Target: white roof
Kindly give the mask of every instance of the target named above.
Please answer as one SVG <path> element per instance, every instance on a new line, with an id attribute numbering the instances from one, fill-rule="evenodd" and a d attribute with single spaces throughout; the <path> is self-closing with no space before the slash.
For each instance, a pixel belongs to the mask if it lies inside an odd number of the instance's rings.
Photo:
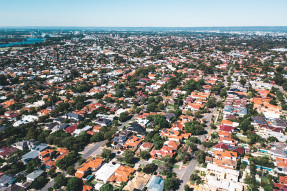
<path id="1" fill-rule="evenodd" d="M 104 185 L 102 183 L 98 183 L 94 186 L 95 190 L 100 190 L 100 188 Z"/>
<path id="2" fill-rule="evenodd" d="M 221 167 L 215 164 L 208 163 L 207 168 L 208 169 L 219 172 L 224 173 L 230 174 L 232 175 L 239 176 L 239 171 L 226 168 Z"/>
<path id="3" fill-rule="evenodd" d="M 105 184 L 107 181 L 112 175 L 120 166 L 120 164 L 115 164 L 115 165 L 108 163 L 105 164 L 95 173 L 96 179 L 103 181 Z"/>
<path id="4" fill-rule="evenodd" d="M 236 189 L 241 190 L 243 190 L 243 185 L 240 183 L 236 183 L 231 181 L 225 180 L 220 180 L 220 181 L 213 179 L 209 179 L 208 182 L 209 185 L 214 187 L 223 189 L 231 191 L 235 191 Z"/>

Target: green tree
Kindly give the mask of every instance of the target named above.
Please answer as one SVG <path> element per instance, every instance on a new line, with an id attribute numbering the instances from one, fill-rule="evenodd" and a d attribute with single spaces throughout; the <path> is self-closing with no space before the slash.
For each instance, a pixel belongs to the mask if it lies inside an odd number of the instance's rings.
<path id="1" fill-rule="evenodd" d="M 82 180 L 76 177 L 73 177 L 69 179 L 67 185 L 67 190 L 72 191 L 81 191 L 83 188 L 83 184 Z"/>
<path id="2" fill-rule="evenodd" d="M 39 190 L 43 187 L 45 186 L 48 181 L 44 176 L 41 176 L 39 177 L 35 180 L 34 180 L 30 186 L 32 188 Z"/>
<path id="3" fill-rule="evenodd" d="M 53 187 L 55 188 L 53 189 L 57 189 L 61 187 L 62 186 L 66 186 L 67 182 L 67 178 L 65 177 L 63 173 L 59 173 L 55 178 L 54 180 L 55 182 Z"/>
<path id="4" fill-rule="evenodd" d="M 67 173 L 70 175 L 74 175 L 76 171 L 73 165 L 71 167 L 70 165 L 67 169 Z"/>
<path id="5" fill-rule="evenodd" d="M 134 159 L 134 154 L 131 150 L 127 149 L 126 149 L 123 154 L 123 160 L 127 163 L 129 164 L 133 163 Z"/>
<path id="6" fill-rule="evenodd" d="M 144 160 L 148 160 L 150 157 L 150 155 L 148 151 L 141 151 L 139 154 L 141 158 L 146 159 Z"/>
<path id="7" fill-rule="evenodd" d="M 164 185 L 164 189 L 168 191 L 170 190 L 171 191 L 176 190 L 178 187 L 180 183 L 179 179 L 175 178 L 167 178 L 166 180 L 165 178 Z"/>
<path id="8" fill-rule="evenodd" d="M 129 115 L 129 113 L 127 112 L 123 112 L 120 114 L 119 121 L 124 122 L 128 119 Z"/>
<path id="9" fill-rule="evenodd" d="M 156 164 L 152 163 L 149 163 L 151 164 L 147 164 L 143 169 L 143 172 L 147 174 L 151 174 L 155 172 L 157 170 L 158 166 Z"/>
<path id="10" fill-rule="evenodd" d="M 105 158 L 106 160 L 110 160 L 112 157 L 112 151 L 108 149 L 103 149 L 103 151 L 101 155 L 101 157 Z"/>
<path id="11" fill-rule="evenodd" d="M 100 189 L 100 191 L 113 191 L 113 186 L 110 184 L 107 184 L 103 185 Z"/>

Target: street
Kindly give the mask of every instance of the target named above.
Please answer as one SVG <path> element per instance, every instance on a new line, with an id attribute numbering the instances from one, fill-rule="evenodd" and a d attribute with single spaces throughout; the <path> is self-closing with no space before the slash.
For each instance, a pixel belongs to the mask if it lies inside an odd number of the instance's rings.
<path id="1" fill-rule="evenodd" d="M 105 144 L 107 140 L 105 140 L 103 141 L 95 143 L 93 146 L 87 148 L 87 146 L 83 152 L 85 154 L 81 155 L 83 156 L 81 157 L 86 159 L 90 156 L 94 155 L 101 154 L 101 149 L 99 148 Z"/>

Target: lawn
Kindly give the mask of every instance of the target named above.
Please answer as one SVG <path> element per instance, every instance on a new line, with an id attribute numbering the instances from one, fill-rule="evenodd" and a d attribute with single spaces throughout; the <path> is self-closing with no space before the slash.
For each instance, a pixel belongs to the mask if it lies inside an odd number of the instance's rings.
<path id="1" fill-rule="evenodd" d="M 247 142 L 249 142 L 249 139 L 247 137 L 243 136 L 236 136 L 241 140 Z"/>
<path id="2" fill-rule="evenodd" d="M 173 165 L 173 168 L 178 169 L 179 169 L 180 165 Z"/>
<path id="3" fill-rule="evenodd" d="M 163 164 L 165 162 L 157 160 L 153 160 L 152 162 L 158 165 L 161 164 Z"/>

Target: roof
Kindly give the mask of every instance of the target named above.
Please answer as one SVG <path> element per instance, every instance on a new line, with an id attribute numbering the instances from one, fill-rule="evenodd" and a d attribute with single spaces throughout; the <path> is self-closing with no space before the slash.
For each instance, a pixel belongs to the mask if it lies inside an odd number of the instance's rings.
<path id="1" fill-rule="evenodd" d="M 103 181 L 105 184 L 108 180 L 112 175 L 120 166 L 120 164 L 115 164 L 115 165 L 108 163 L 105 164 L 95 173 L 96 179 Z"/>
<path id="2" fill-rule="evenodd" d="M 42 170 L 36 170 L 31 173 L 27 175 L 27 178 L 34 180 L 43 174 L 45 172 Z"/>
<path id="3" fill-rule="evenodd" d="M 153 175 L 147 185 L 148 190 L 151 191 L 163 191 L 164 189 L 164 181 L 162 177 L 158 175 L 159 176 Z"/>
<path id="4" fill-rule="evenodd" d="M 150 174 L 146 174 L 142 172 L 137 172 L 136 171 L 135 176 L 132 180 L 131 179 L 128 183 L 124 188 L 123 190 L 130 190 L 132 191 L 136 189 L 141 190 L 149 180 L 151 176 Z"/>
<path id="5" fill-rule="evenodd" d="M 110 177 L 109 181 L 121 183 L 123 182 L 127 182 L 129 178 L 128 178 L 130 174 L 134 173 L 135 170 L 133 168 L 126 166 L 120 166 L 115 172 L 113 176 Z"/>

